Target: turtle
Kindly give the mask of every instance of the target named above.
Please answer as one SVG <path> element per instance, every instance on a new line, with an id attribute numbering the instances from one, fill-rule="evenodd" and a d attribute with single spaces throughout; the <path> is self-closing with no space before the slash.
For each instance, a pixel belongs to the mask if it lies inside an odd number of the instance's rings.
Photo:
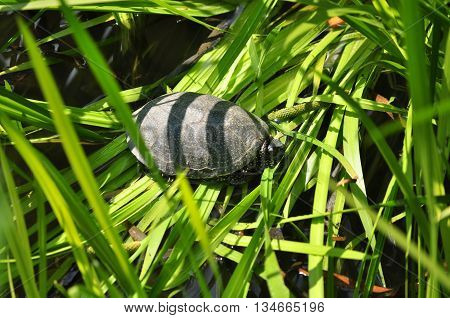
<path id="1" fill-rule="evenodd" d="M 133 116 L 147 148 L 153 157 L 155 164 L 163 175 L 168 177 L 175 176 L 177 172 L 187 170 L 186 174 L 189 179 L 202 181 L 207 180 L 225 181 L 235 185 L 245 183 L 253 175 L 261 173 L 265 167 L 274 167 L 284 155 L 284 144 L 277 139 L 271 137 L 268 126 L 263 120 L 233 103 L 211 95 L 188 92 L 178 92 L 160 96 L 150 101 L 134 112 Z M 144 159 L 128 135 L 127 142 L 133 154 L 141 163 L 146 164 Z"/>

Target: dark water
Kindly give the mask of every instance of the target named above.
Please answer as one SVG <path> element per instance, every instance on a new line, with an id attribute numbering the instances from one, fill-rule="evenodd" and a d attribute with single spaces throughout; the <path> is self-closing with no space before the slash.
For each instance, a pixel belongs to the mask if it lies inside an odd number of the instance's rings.
<path id="1" fill-rule="evenodd" d="M 168 74 L 186 59 L 193 55 L 209 33 L 207 29 L 185 19 L 166 15 L 134 15 L 134 31 L 127 33 L 113 21 L 108 22 L 89 29 L 92 36 L 98 41 L 113 41 L 108 45 L 102 47 L 102 52 L 110 64 L 122 89 L 128 89 L 138 86 L 152 83 Z M 73 106 L 83 106 L 104 96 L 81 56 L 72 57 L 64 55 L 60 52 L 76 48 L 72 37 L 68 36 L 40 46 L 45 56 L 59 58 L 63 61 L 51 67 L 66 104 Z M 43 99 L 32 71 L 24 71 L 3 76 L 1 80 L 6 80 L 15 87 L 13 91 L 30 98 Z M 38 40 L 45 37 L 66 27 L 66 23 L 59 12 L 51 11 L 43 14 L 34 24 L 33 33 Z M 17 41 L 12 45 L 13 49 L 0 54 L 0 69 L 5 69 L 28 60 L 21 42 Z M 16 16 L 2 14 L 0 18 L 0 45 L 18 31 L 15 22 Z M 91 19 L 102 14 L 83 13 L 78 17 L 82 20 Z M 36 12 L 24 12 L 26 18 L 32 18 Z M 211 19 L 211 23 L 216 22 Z"/>

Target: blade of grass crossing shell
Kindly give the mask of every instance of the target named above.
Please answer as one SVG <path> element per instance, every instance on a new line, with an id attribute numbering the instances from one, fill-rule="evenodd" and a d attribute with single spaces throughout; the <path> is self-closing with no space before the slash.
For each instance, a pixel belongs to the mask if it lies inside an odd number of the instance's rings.
<path id="1" fill-rule="evenodd" d="M 148 149 L 145 145 L 144 141 L 133 119 L 129 106 L 124 102 L 120 93 L 120 89 L 106 61 L 93 40 L 77 19 L 71 10 L 67 6 L 63 0 L 61 0 L 61 9 L 70 26 L 73 30 L 74 39 L 86 58 L 89 66 L 98 83 L 109 99 L 109 103 L 114 107 L 117 113 L 117 117 L 121 120 L 130 138 L 145 160 L 155 181 L 159 184 L 162 189 L 166 189 L 167 186 L 165 181 L 161 176 Z"/>
<path id="2" fill-rule="evenodd" d="M 136 274 L 129 263 L 126 252 L 123 250 L 121 241 L 113 226 L 109 213 L 108 208 L 101 195 L 90 166 L 74 129 L 73 125 L 65 113 L 63 100 L 60 95 L 56 84 L 48 68 L 43 61 L 34 39 L 32 35 L 20 19 L 18 20 L 19 28 L 23 34 L 25 43 L 43 93 L 51 108 L 55 126 L 61 137 L 63 147 L 71 166 L 88 201 L 93 210 L 95 216 L 107 239 L 111 245 L 116 257 L 117 264 L 126 278 L 120 280 L 123 283 L 127 283 L 130 292 L 134 291 L 141 295 L 144 295 Z"/>
<path id="3" fill-rule="evenodd" d="M 0 161 L 1 167 L 0 190 L 0 199 L 1 205 L 0 210 L 2 215 L 0 229 L 6 238 L 10 249 L 16 260 L 16 266 L 21 278 L 21 281 L 27 297 L 39 297 L 39 293 L 34 276 L 33 264 L 31 260 L 31 253 L 26 226 L 18 195 L 15 191 L 15 186 L 13 178 L 11 174 L 7 159 L 2 146 L 0 146 Z M 10 194 L 8 199 L 6 193 Z M 4 182 L 7 189 L 4 189 Z"/>

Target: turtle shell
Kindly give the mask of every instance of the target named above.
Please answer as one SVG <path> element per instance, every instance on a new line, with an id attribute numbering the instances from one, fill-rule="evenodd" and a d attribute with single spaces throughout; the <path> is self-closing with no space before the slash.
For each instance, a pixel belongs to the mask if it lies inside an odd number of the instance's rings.
<path id="1" fill-rule="evenodd" d="M 146 145 L 152 155 L 157 166 L 164 175 L 175 175 L 177 171 L 188 169 L 187 176 L 191 178 L 202 179 L 215 178 L 228 175 L 243 168 L 256 160 L 265 141 L 270 138 L 267 125 L 257 117 L 231 102 L 223 100 L 213 96 L 188 92 L 180 92 L 161 96 L 147 103 L 133 114 Z M 145 162 L 132 141 L 128 138 L 128 143 L 133 154 L 145 165 Z"/>

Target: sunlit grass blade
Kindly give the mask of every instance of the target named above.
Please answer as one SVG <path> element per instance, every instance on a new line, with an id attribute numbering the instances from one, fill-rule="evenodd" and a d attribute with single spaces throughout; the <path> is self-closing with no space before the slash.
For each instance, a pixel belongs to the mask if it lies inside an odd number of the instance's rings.
<path id="1" fill-rule="evenodd" d="M 50 131 L 55 131 L 55 129 L 49 111 L 36 105 L 32 102 L 15 93 L 11 92 L 0 86 L 0 111 L 15 119 L 28 123 L 37 127 L 44 128 Z M 103 138 L 97 133 L 83 127 L 76 126 L 76 130 L 80 133 L 81 136 L 94 140 L 102 140 Z"/>
<path id="2" fill-rule="evenodd" d="M 86 253 L 83 248 L 82 241 L 79 235 L 71 215 L 70 208 L 51 176 L 42 163 L 42 159 L 38 153 L 32 147 L 21 133 L 15 128 L 10 119 L 0 112 L 0 120 L 1 124 L 8 133 L 9 138 L 13 141 L 16 148 L 25 160 L 27 164 L 33 172 L 36 179 L 52 207 L 56 215 L 61 226 L 67 235 L 68 240 L 72 246 L 74 255 L 78 266 L 88 288 L 92 290 L 96 295 L 101 296 L 102 294 L 97 276 L 89 261 Z"/>
<path id="3" fill-rule="evenodd" d="M 210 247 L 210 240 L 208 236 L 205 224 L 203 220 L 200 212 L 195 201 L 194 201 L 192 189 L 185 176 L 181 175 L 180 180 L 180 190 L 182 194 L 182 199 L 186 207 L 186 210 L 189 215 L 190 221 L 197 235 L 200 245 L 208 259 L 208 263 L 211 268 L 212 269 L 218 285 L 219 286 L 219 290 L 222 289 L 222 282 L 217 263 L 214 258 L 213 252 Z M 194 258 L 192 258 L 191 264 L 196 268 L 195 262 L 193 262 Z"/>
<path id="4" fill-rule="evenodd" d="M 145 145 L 141 135 L 138 130 L 132 116 L 129 106 L 123 100 L 120 94 L 120 89 L 107 63 L 95 43 L 87 32 L 81 25 L 69 7 L 66 6 L 63 0 L 61 0 L 61 8 L 73 31 L 73 35 L 77 44 L 86 57 L 89 66 L 102 89 L 108 97 L 111 105 L 113 105 L 117 113 L 118 118 L 120 119 L 131 139 L 147 163 L 153 177 L 164 190 L 166 187 L 166 182 L 161 176 L 150 153 Z"/>
<path id="5" fill-rule="evenodd" d="M 42 191 L 39 189 L 37 183 L 35 186 L 35 191 L 37 191 L 37 212 L 38 234 L 39 258 L 39 285 L 40 297 L 46 297 L 47 293 L 47 278 L 48 274 L 46 253 L 47 231 L 46 214 L 43 195 Z"/>
<path id="6" fill-rule="evenodd" d="M 430 252 L 432 258 L 437 259 L 438 257 L 439 224 L 436 219 L 441 213 L 442 207 L 436 203 L 435 196 L 442 195 L 445 193 L 441 157 L 428 154 L 435 154 L 439 152 L 437 148 L 436 138 L 433 131 L 432 122 L 415 122 L 413 114 L 413 124 L 414 146 L 416 156 L 419 160 L 419 164 L 423 174 L 424 187 L 427 200 L 427 207 L 430 224 Z M 407 66 L 408 72 L 408 81 L 413 110 L 418 110 L 432 106 L 430 90 L 429 79 L 430 78 L 427 67 L 427 60 L 425 54 L 425 42 L 416 40 L 425 38 L 424 26 L 418 0 L 411 0 L 408 5 L 402 4 L 401 8 L 402 16 L 405 26 L 405 30 L 406 44 L 408 56 Z M 444 252 L 448 262 L 450 259 L 450 239 L 449 241 L 450 230 L 448 226 L 442 226 L 441 230 Z M 438 286 L 433 276 L 431 276 L 428 294 L 438 296 Z"/>
<path id="7" fill-rule="evenodd" d="M 207 28 L 212 29 L 218 29 L 194 17 L 190 14 L 185 12 L 187 11 L 185 10 L 181 10 L 177 8 L 169 3 L 165 1 L 157 0 L 152 0 L 152 2 L 156 4 L 160 7 L 165 9 L 169 12 L 173 14 L 181 16 L 185 18 L 201 25 Z"/>
<path id="8" fill-rule="evenodd" d="M 239 15 L 230 30 L 224 37 L 224 39 L 216 49 L 209 53 L 205 54 L 174 88 L 174 91 L 194 91 L 206 93 L 212 93 L 219 85 L 237 58 L 242 52 L 251 36 L 261 24 L 267 13 L 271 10 L 272 6 L 275 1 L 252 1 L 246 4 L 245 8 Z M 209 61 L 215 61 L 212 68 Z"/>
<path id="9" fill-rule="evenodd" d="M 0 209 L 2 216 L 2 221 L 0 226 L 0 230 L 6 238 L 9 247 L 16 260 L 17 269 L 21 277 L 27 297 L 39 297 L 39 292 L 36 284 L 30 247 L 24 216 L 19 201 L 19 197 L 15 189 L 14 181 L 9 168 L 8 162 L 3 149 L 0 145 L 0 161 L 1 165 L 0 186 L 0 199 L 1 205 Z M 9 192 L 9 198 L 5 195 Z"/>
<path id="10" fill-rule="evenodd" d="M 66 3 L 76 10 L 99 11 L 125 12 L 136 13 L 172 14 L 173 10 L 168 9 L 168 6 L 162 6 L 155 3 L 157 1 L 149 1 L 139 0 L 135 1 L 119 0 L 68 0 Z M 229 11 L 234 7 L 230 4 L 222 1 L 210 1 L 206 4 L 202 1 L 192 0 L 188 0 L 181 3 L 175 3 L 175 6 L 170 6 L 177 10 L 181 10 L 185 11 L 184 15 L 200 17 L 206 17 L 224 13 Z M 18 2 L 13 0 L 5 0 L 0 5 L 0 11 L 21 10 L 56 9 L 60 8 L 60 0 L 54 0 L 22 1 Z"/>
<path id="11" fill-rule="evenodd" d="M 85 29 L 95 26 L 99 24 L 108 22 L 114 19 L 114 16 L 110 13 L 104 15 L 82 22 L 81 24 Z M 36 42 L 37 45 L 41 45 L 71 34 L 72 33 L 72 29 L 71 28 L 67 28 L 63 30 L 52 34 L 48 36 L 38 40 Z"/>
<path id="12" fill-rule="evenodd" d="M 408 242 L 407 236 L 400 230 L 398 228 L 382 218 L 380 218 L 377 223 L 377 229 L 383 232 L 385 236 L 389 236 L 404 250 L 408 249 L 410 256 L 416 260 L 420 260 L 424 266 L 435 274 L 437 279 L 445 288 L 450 289 L 450 277 L 444 268 L 439 263 L 423 250 L 419 250 L 418 245 L 413 242 Z M 331 184 L 331 189 L 337 189 L 347 198 L 347 202 L 351 202 L 351 197 L 349 193 L 341 187 L 337 187 L 335 183 Z M 364 208 L 371 217 L 374 222 L 377 218 L 377 215 L 370 207 L 366 206 Z"/>
<path id="13" fill-rule="evenodd" d="M 368 133 L 378 148 L 393 174 L 397 179 L 401 190 L 405 196 L 409 206 L 414 214 L 421 229 L 421 233 L 426 241 L 428 240 L 430 235 L 428 227 L 429 223 L 422 209 L 418 206 L 415 195 L 412 189 L 412 185 L 407 180 L 392 151 L 380 131 L 369 117 L 361 109 L 358 103 L 351 98 L 345 91 L 333 82 L 330 78 L 323 74 L 321 74 L 322 79 L 347 102 L 352 111 L 356 113 L 361 121 L 366 127 Z"/>
<path id="14" fill-rule="evenodd" d="M 256 261 L 257 256 L 262 248 L 262 244 L 264 235 L 264 222 L 260 222 L 258 227 L 253 234 L 252 238 L 247 246 L 243 255 L 227 285 L 226 286 L 222 296 L 226 298 L 235 297 L 233 298 L 241 297 L 245 297 L 248 288 L 249 280 L 252 274 L 252 269 Z"/>
<path id="15" fill-rule="evenodd" d="M 289 289 L 285 286 L 282 272 L 275 253 L 272 248 L 271 243 L 270 231 L 271 227 L 271 220 L 273 216 L 269 214 L 272 209 L 271 201 L 273 181 L 273 169 L 269 168 L 263 172 L 261 183 L 261 191 L 260 195 L 261 199 L 261 210 L 266 227 L 264 231 L 265 249 L 264 270 L 266 277 L 267 284 L 271 297 L 278 298 L 287 298 L 290 294 Z"/>
<path id="16" fill-rule="evenodd" d="M 333 158 L 326 153 L 322 151 L 319 165 L 317 185 L 315 191 L 313 207 L 313 213 L 325 211 L 328 197 L 328 190 Z M 323 266 L 323 259 L 320 257 L 310 255 L 308 259 L 309 279 L 309 297 L 324 297 Z M 331 120 L 330 127 L 324 140 L 324 143 L 331 147 L 335 147 L 339 133 L 343 117 L 343 110 L 336 109 L 334 112 Z M 311 221 L 310 241 L 308 242 L 319 246 L 324 244 L 324 218 L 316 218 Z"/>
<path id="17" fill-rule="evenodd" d="M 369 297 L 371 293 L 373 285 L 375 284 L 375 280 L 381 259 L 382 253 L 386 238 L 386 235 L 378 234 L 376 244 L 374 251 L 374 256 L 371 260 L 367 272 L 367 276 L 363 288 L 363 297 Z M 398 190 L 398 186 L 396 183 L 393 177 L 388 187 L 384 201 L 385 202 L 397 196 Z M 381 208 L 380 207 L 379 216 L 380 214 L 387 222 L 392 214 L 393 208 L 391 207 Z"/>
<path id="18" fill-rule="evenodd" d="M 217 251 L 216 249 L 224 239 L 233 227 L 239 220 L 244 214 L 252 205 L 259 195 L 260 187 L 258 186 L 252 191 L 248 194 L 233 208 L 225 215 L 208 231 L 208 235 L 210 239 L 209 243 L 211 250 Z M 207 256 L 201 247 L 196 245 L 192 252 L 192 253 L 197 261 L 197 264 L 203 264 L 207 260 Z M 177 282 L 181 282 L 186 280 L 190 273 L 189 269 L 184 269 L 177 278 Z"/>
<path id="19" fill-rule="evenodd" d="M 190 218 L 186 211 L 186 207 L 182 207 L 175 214 L 172 221 L 174 225 L 165 243 L 165 247 L 161 249 L 159 253 L 163 252 L 168 246 L 173 247 L 170 255 L 160 272 L 159 279 L 153 287 L 151 296 L 155 297 L 164 289 L 173 288 L 179 285 L 183 280 L 183 272 L 189 260 L 187 254 L 190 254 L 195 245 L 197 235 L 190 222 Z M 220 185 L 208 185 L 200 184 L 194 193 L 193 197 L 197 204 L 203 223 L 208 219 L 218 197 L 220 192 Z M 195 262 L 199 268 L 203 262 Z"/>
<path id="20" fill-rule="evenodd" d="M 338 151 L 334 147 L 330 147 L 330 146 L 312 137 L 299 133 L 292 133 L 285 130 L 279 125 L 274 123 L 270 123 L 275 127 L 284 134 L 315 145 L 321 148 L 325 152 L 337 159 L 344 167 L 349 175 L 352 179 L 357 180 L 359 177 L 355 170 L 346 158 Z"/>
<path id="21" fill-rule="evenodd" d="M 374 229 L 371 218 L 368 216 L 363 207 L 368 205 L 367 193 L 361 160 L 359 140 L 359 119 L 351 111 L 347 111 L 344 119 L 343 128 L 343 146 L 345 155 L 352 163 L 358 171 L 358 178 L 355 183 L 350 184 L 349 187 L 352 193 L 354 200 L 354 204 L 359 208 L 358 211 L 359 216 L 369 242 L 366 247 L 365 251 L 366 255 L 370 252 L 370 246 L 374 252 L 377 242 Z M 368 69 L 361 73 L 356 81 L 354 92 L 352 94 L 352 98 L 359 98 L 363 95 L 367 79 L 373 70 L 368 68 Z M 359 290 L 363 283 L 362 280 L 365 266 L 365 262 L 363 262 L 360 267 L 355 285 L 354 296 L 359 295 Z"/>
<path id="22" fill-rule="evenodd" d="M 117 258 L 116 260 L 123 274 L 127 278 L 120 281 L 123 283 L 127 282 L 127 287 L 139 294 L 143 296 L 143 291 L 141 288 L 136 275 L 129 262 L 126 254 L 122 247 L 122 243 L 112 224 L 107 207 L 101 195 L 90 166 L 87 160 L 73 126 L 64 111 L 64 104 L 60 95 L 56 84 L 48 68 L 42 60 L 34 39 L 32 35 L 21 20 L 19 20 L 19 27 L 24 36 L 24 40 L 37 75 L 38 80 L 44 95 L 47 100 L 52 111 L 55 126 L 61 137 L 64 150 L 82 189 L 95 215 Z"/>
<path id="23" fill-rule="evenodd" d="M 212 74 L 207 79 L 205 84 L 199 92 L 205 93 L 209 92 L 218 85 L 219 81 L 223 79 L 231 66 L 250 38 L 251 36 L 261 24 L 273 8 L 277 1 L 278 0 L 264 0 L 260 1 L 252 1 L 247 5 L 245 10 L 233 26 L 231 32 L 235 32 L 237 30 L 241 30 L 232 38 L 232 42 L 214 69 Z"/>
<path id="24" fill-rule="evenodd" d="M 307 57 L 303 61 L 297 68 L 297 70 L 294 79 L 291 84 L 287 101 L 285 106 L 288 108 L 293 106 L 298 96 L 298 91 L 305 74 L 312 64 L 317 59 L 329 49 L 330 45 L 334 40 L 338 38 L 343 31 L 334 31 L 336 32 L 331 32 L 324 36 L 324 38 L 318 43 Z"/>

